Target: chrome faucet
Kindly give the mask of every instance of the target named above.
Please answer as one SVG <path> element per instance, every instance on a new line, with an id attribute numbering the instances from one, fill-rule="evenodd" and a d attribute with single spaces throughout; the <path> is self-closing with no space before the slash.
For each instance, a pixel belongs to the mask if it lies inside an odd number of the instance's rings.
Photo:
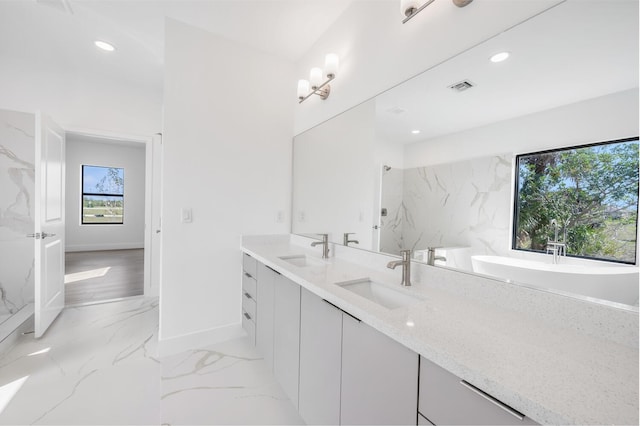
<path id="1" fill-rule="evenodd" d="M 566 228 L 569 224 L 569 220 L 565 221 L 564 234 L 564 241 L 560 242 L 558 239 L 559 229 L 559 225 L 557 219 L 551 219 L 550 225 L 554 231 L 554 240 L 547 242 L 546 252 L 553 255 L 553 264 L 559 263 L 559 258 L 566 255 Z"/>
<path id="2" fill-rule="evenodd" d="M 447 260 L 445 256 L 440 256 L 439 254 L 437 257 L 435 253 L 436 247 L 428 247 L 427 256 L 428 254 L 427 260 L 427 264 L 433 266 L 435 265 L 435 261 L 446 261 Z"/>
<path id="3" fill-rule="evenodd" d="M 322 256 L 323 259 L 328 259 L 329 257 L 328 235 L 329 234 L 317 234 L 322 237 L 322 241 L 316 241 L 311 243 L 311 246 L 314 247 L 318 245 L 323 245 L 323 249 Z"/>
<path id="4" fill-rule="evenodd" d="M 348 246 L 349 244 L 350 243 L 359 244 L 359 241 L 357 240 L 351 240 L 349 239 L 349 235 L 352 235 L 356 233 L 344 233 L 343 236 L 343 242 L 344 246 Z"/>
<path id="5" fill-rule="evenodd" d="M 402 279 L 401 286 L 411 286 L 410 274 L 411 258 L 411 250 L 401 250 L 400 252 L 402 256 L 402 260 L 392 261 L 387 264 L 387 268 L 394 269 L 398 266 L 402 266 Z"/>

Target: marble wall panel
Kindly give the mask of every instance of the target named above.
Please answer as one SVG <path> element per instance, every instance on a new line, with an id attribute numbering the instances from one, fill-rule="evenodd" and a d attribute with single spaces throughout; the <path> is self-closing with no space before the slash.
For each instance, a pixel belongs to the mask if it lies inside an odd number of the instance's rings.
<path id="1" fill-rule="evenodd" d="M 404 218 L 402 225 L 402 240 L 404 245 L 415 250 L 424 249 L 431 246 L 442 247 L 472 247 L 471 254 L 484 254 L 507 255 L 510 242 L 510 226 L 512 179 L 512 155 L 505 155 L 484 157 L 452 163 L 408 169 L 404 169 L 402 206 Z"/>
<path id="2" fill-rule="evenodd" d="M 35 155 L 35 116 L 31 114 L 5 110 L 0 110 L 0 324 L 27 304 L 33 302 L 34 296 L 34 240 L 26 237 L 28 233 L 33 233 L 35 228 L 34 215 L 35 171 L 34 167 Z"/>

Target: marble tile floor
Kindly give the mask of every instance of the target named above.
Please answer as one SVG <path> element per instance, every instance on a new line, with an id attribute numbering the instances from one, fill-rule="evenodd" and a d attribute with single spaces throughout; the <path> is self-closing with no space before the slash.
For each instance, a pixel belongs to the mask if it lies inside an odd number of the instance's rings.
<path id="1" fill-rule="evenodd" d="M 21 336 L 17 344 L 0 359 L 0 424 L 130 425 L 231 424 L 303 424 L 297 412 L 247 338 L 235 340 L 162 358 L 157 358 L 158 314 L 158 300 L 136 297 L 112 303 L 66 308 L 43 338 L 37 340 L 31 335 Z"/>

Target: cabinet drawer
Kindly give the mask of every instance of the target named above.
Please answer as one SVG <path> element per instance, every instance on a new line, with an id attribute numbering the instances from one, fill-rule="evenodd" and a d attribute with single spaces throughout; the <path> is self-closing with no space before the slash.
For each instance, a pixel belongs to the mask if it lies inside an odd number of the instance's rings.
<path id="1" fill-rule="evenodd" d="M 244 272 L 242 278 L 243 298 L 245 293 L 247 293 L 255 300 L 257 296 L 256 285 L 257 287 L 257 282 L 255 278 L 251 276 Z"/>
<path id="2" fill-rule="evenodd" d="M 246 312 L 243 311 L 242 322 L 243 329 L 247 332 L 250 342 L 255 345 L 255 335 L 256 337 L 255 328 L 255 323 L 252 316 L 251 316 Z"/>
<path id="3" fill-rule="evenodd" d="M 532 420 L 456 376 L 431 362 L 421 357 L 420 371 L 419 412 L 436 425 L 463 425 L 467 424 L 484 425 L 537 425 Z"/>
<path id="4" fill-rule="evenodd" d="M 256 260 L 249 255 L 245 253 L 243 253 L 243 268 L 244 272 L 248 273 L 251 277 L 256 277 L 257 264 Z"/>
<path id="5" fill-rule="evenodd" d="M 243 311 L 244 312 L 248 313 L 253 321 L 255 322 L 256 316 L 256 303 L 254 299 L 251 295 L 248 294 L 248 292 L 243 291 L 242 301 L 242 305 Z"/>

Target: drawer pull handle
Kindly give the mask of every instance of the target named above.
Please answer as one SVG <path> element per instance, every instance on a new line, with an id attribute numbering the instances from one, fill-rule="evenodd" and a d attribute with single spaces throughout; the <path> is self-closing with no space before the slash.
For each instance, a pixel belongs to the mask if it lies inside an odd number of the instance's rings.
<path id="1" fill-rule="evenodd" d="M 275 273 L 279 275 L 281 275 L 281 273 L 270 267 L 265 265 L 266 267 L 267 268 L 274 272 Z"/>
<path id="2" fill-rule="evenodd" d="M 253 278 L 249 273 L 245 272 L 244 275 L 249 278 Z"/>
<path id="3" fill-rule="evenodd" d="M 490 402 L 515 417 L 520 421 L 524 420 L 525 416 L 521 413 L 510 407 L 486 393 L 480 389 L 469 383 L 464 380 L 460 380 L 460 384 Z"/>
<path id="4" fill-rule="evenodd" d="M 249 299 L 252 299 L 252 297 L 248 292 L 244 292 L 245 297 Z"/>
<path id="5" fill-rule="evenodd" d="M 251 320 L 251 317 L 248 313 L 244 312 L 243 315 L 249 320 Z"/>

